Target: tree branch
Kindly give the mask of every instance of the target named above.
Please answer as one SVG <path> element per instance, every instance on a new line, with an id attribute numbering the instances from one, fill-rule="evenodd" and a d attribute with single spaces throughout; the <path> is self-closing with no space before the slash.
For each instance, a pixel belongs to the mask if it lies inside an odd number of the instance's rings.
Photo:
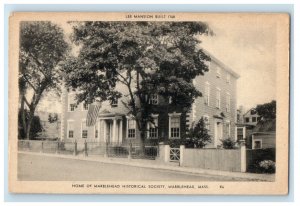
<path id="1" fill-rule="evenodd" d="M 26 75 L 25 73 L 23 76 L 26 81 L 32 88 L 36 93 L 37 91 L 37 90 L 34 86 L 29 80 Z"/>

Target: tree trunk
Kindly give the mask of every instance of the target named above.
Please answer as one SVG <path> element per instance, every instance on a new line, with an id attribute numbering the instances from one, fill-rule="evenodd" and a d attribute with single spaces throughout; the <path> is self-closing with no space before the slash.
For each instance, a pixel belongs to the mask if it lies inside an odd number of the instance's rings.
<path id="1" fill-rule="evenodd" d="M 26 133 L 26 139 L 29 140 L 31 139 L 31 132 L 30 134 L 32 122 L 33 118 L 33 116 L 29 115 L 27 124 Z"/>
<path id="2" fill-rule="evenodd" d="M 36 105 L 34 104 L 32 104 L 30 108 L 30 110 L 27 124 L 26 133 L 26 139 L 28 140 L 32 139 L 31 134 L 32 120 L 33 122 L 34 116 Z"/>
<path id="3" fill-rule="evenodd" d="M 20 110 L 21 116 L 21 120 L 24 133 L 23 135 L 25 135 L 25 137 L 23 136 L 22 138 L 26 138 L 27 131 L 26 116 L 26 111 L 24 107 L 25 105 L 24 94 L 22 95 L 21 104 Z"/>

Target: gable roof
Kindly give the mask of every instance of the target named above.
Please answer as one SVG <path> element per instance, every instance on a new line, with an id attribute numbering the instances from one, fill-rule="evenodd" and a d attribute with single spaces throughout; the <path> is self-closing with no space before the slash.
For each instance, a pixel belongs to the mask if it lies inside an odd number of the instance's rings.
<path id="1" fill-rule="evenodd" d="M 236 72 L 231 69 L 231 68 L 226 65 L 213 55 L 205 49 L 199 46 L 199 48 L 203 50 L 203 52 L 207 54 L 209 57 L 210 55 L 211 60 L 215 62 L 217 64 L 222 68 L 231 74 L 236 78 L 238 78 L 241 76 Z"/>

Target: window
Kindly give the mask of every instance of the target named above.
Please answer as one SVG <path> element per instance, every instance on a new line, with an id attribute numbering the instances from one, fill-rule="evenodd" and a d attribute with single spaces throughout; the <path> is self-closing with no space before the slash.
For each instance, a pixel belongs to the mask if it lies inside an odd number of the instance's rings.
<path id="1" fill-rule="evenodd" d="M 204 102 L 205 104 L 209 106 L 209 102 L 210 90 L 210 84 L 207 82 L 206 81 L 205 87 Z"/>
<path id="2" fill-rule="evenodd" d="M 82 138 L 87 138 L 88 136 L 88 132 L 86 124 L 86 122 L 84 119 L 82 122 L 81 128 L 82 132 L 81 135 L 82 133 Z"/>
<path id="3" fill-rule="evenodd" d="M 225 124 L 226 133 L 227 137 L 230 137 L 230 121 L 226 121 Z"/>
<path id="4" fill-rule="evenodd" d="M 251 109 L 250 112 L 251 115 L 255 115 L 257 113 L 255 109 Z"/>
<path id="5" fill-rule="evenodd" d="M 249 121 L 249 117 L 246 117 L 245 120 L 246 123 L 250 122 Z"/>
<path id="6" fill-rule="evenodd" d="M 69 103 L 69 111 L 75 111 L 76 105 L 75 103 L 71 103 L 70 105 Z"/>
<path id="7" fill-rule="evenodd" d="M 89 106 L 90 105 L 86 102 L 84 102 L 82 106 L 83 106 L 83 110 L 88 110 Z"/>
<path id="8" fill-rule="evenodd" d="M 154 117 L 153 118 L 153 122 L 149 122 L 148 125 L 149 132 L 148 135 L 149 139 L 157 139 L 158 137 L 158 117 L 156 116 Z"/>
<path id="9" fill-rule="evenodd" d="M 76 108 L 75 97 L 74 93 L 69 93 L 68 96 L 68 110 L 69 112 L 74 111 L 75 111 Z"/>
<path id="10" fill-rule="evenodd" d="M 217 78 L 221 78 L 221 68 L 217 66 L 216 73 Z"/>
<path id="11" fill-rule="evenodd" d="M 95 138 L 98 138 L 98 134 L 99 136 L 98 132 L 97 123 L 95 126 Z"/>
<path id="12" fill-rule="evenodd" d="M 227 73 L 226 78 L 226 83 L 230 84 L 228 83 L 230 83 L 230 75 L 231 74 Z"/>
<path id="13" fill-rule="evenodd" d="M 262 140 L 254 140 L 253 150 L 254 149 L 261 149 L 262 147 Z"/>
<path id="14" fill-rule="evenodd" d="M 221 101 L 221 90 L 218 88 L 217 87 L 216 94 L 216 108 L 220 109 Z"/>
<path id="15" fill-rule="evenodd" d="M 171 115 L 169 118 L 169 131 L 170 135 L 169 133 L 170 138 L 180 138 L 180 114 L 178 115 Z"/>
<path id="16" fill-rule="evenodd" d="M 237 141 L 245 139 L 245 135 L 244 137 L 245 133 L 245 128 L 243 127 L 237 127 L 236 131 L 237 139 L 236 137 Z"/>
<path id="17" fill-rule="evenodd" d="M 230 95 L 231 94 L 227 93 L 226 98 L 226 112 L 230 112 L 230 102 L 231 100 Z"/>
<path id="18" fill-rule="evenodd" d="M 158 103 L 158 95 L 156 94 L 152 94 L 150 97 L 150 104 L 155 105 L 159 104 Z"/>
<path id="19" fill-rule="evenodd" d="M 74 122 L 72 121 L 68 121 L 68 138 L 74 138 Z"/>
<path id="20" fill-rule="evenodd" d="M 113 107 L 117 107 L 118 105 L 118 99 L 113 99 L 111 102 L 111 106 Z"/>
<path id="21" fill-rule="evenodd" d="M 252 117 L 252 122 L 256 122 L 256 117 Z"/>
<path id="22" fill-rule="evenodd" d="M 208 130 L 210 130 L 209 116 L 208 115 L 204 115 L 203 118 L 205 124 L 205 128 Z"/>
<path id="23" fill-rule="evenodd" d="M 135 119 L 129 119 L 128 122 L 128 138 L 135 138 L 136 136 L 136 123 Z"/>

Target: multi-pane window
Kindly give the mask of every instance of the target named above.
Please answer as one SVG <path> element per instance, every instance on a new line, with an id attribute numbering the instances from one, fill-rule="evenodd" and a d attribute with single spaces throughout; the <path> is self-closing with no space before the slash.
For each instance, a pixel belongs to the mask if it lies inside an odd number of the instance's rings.
<path id="1" fill-rule="evenodd" d="M 226 83 L 230 84 L 228 83 L 230 83 L 230 78 L 231 78 L 229 73 L 227 73 L 226 78 Z"/>
<path id="2" fill-rule="evenodd" d="M 252 149 L 261 149 L 262 147 L 262 141 L 260 140 L 255 140 L 254 143 L 253 147 L 255 147 Z"/>
<path id="3" fill-rule="evenodd" d="M 249 117 L 246 117 L 245 120 L 246 123 L 250 122 L 249 121 Z"/>
<path id="4" fill-rule="evenodd" d="M 252 122 L 256 122 L 256 117 L 252 117 Z"/>
<path id="5" fill-rule="evenodd" d="M 95 126 L 95 138 L 98 138 L 99 133 L 98 135 L 98 129 L 96 124 Z"/>
<path id="6" fill-rule="evenodd" d="M 111 106 L 113 107 L 117 107 L 118 105 L 118 99 L 113 99 L 111 102 Z"/>
<path id="7" fill-rule="evenodd" d="M 230 121 L 226 121 L 228 122 L 225 122 L 225 126 L 226 132 L 227 137 L 230 137 Z"/>
<path id="8" fill-rule="evenodd" d="M 205 90 L 204 103 L 207 105 L 209 105 L 209 101 L 210 91 L 210 85 L 207 81 L 205 85 Z"/>
<path id="9" fill-rule="evenodd" d="M 128 122 L 128 138 L 135 138 L 136 134 L 136 123 L 135 119 L 129 119 Z"/>
<path id="10" fill-rule="evenodd" d="M 74 122 L 70 121 L 68 123 L 68 138 L 74 138 Z"/>
<path id="11" fill-rule="evenodd" d="M 244 128 L 242 127 L 237 127 L 237 141 L 245 139 L 244 134 Z"/>
<path id="12" fill-rule="evenodd" d="M 156 117 L 152 119 L 154 120 L 153 121 L 148 123 L 149 129 L 149 138 L 152 139 L 157 139 L 158 137 L 158 118 Z"/>
<path id="13" fill-rule="evenodd" d="M 75 103 L 71 103 L 70 105 L 69 103 L 69 111 L 75 111 L 76 105 Z"/>
<path id="14" fill-rule="evenodd" d="M 68 111 L 75 111 L 76 108 L 75 97 L 73 93 L 69 93 L 68 96 Z"/>
<path id="15" fill-rule="evenodd" d="M 220 109 L 221 101 L 221 90 L 218 88 L 217 87 L 216 94 L 216 108 Z"/>
<path id="16" fill-rule="evenodd" d="M 180 138 L 180 116 L 171 116 L 170 119 L 170 138 Z"/>
<path id="17" fill-rule="evenodd" d="M 88 110 L 89 106 L 90 105 L 86 102 L 84 102 L 83 105 L 83 110 Z"/>
<path id="18" fill-rule="evenodd" d="M 150 95 L 150 104 L 155 105 L 159 104 L 158 103 L 158 95 L 157 94 L 154 94 Z"/>
<path id="19" fill-rule="evenodd" d="M 82 126 L 81 124 L 82 128 L 81 126 L 82 134 L 82 138 L 87 138 L 88 136 L 88 130 L 86 125 L 86 121 L 82 121 Z"/>
<path id="20" fill-rule="evenodd" d="M 230 102 L 231 100 L 230 95 L 231 94 L 227 93 L 226 98 L 226 112 L 230 112 Z"/>

